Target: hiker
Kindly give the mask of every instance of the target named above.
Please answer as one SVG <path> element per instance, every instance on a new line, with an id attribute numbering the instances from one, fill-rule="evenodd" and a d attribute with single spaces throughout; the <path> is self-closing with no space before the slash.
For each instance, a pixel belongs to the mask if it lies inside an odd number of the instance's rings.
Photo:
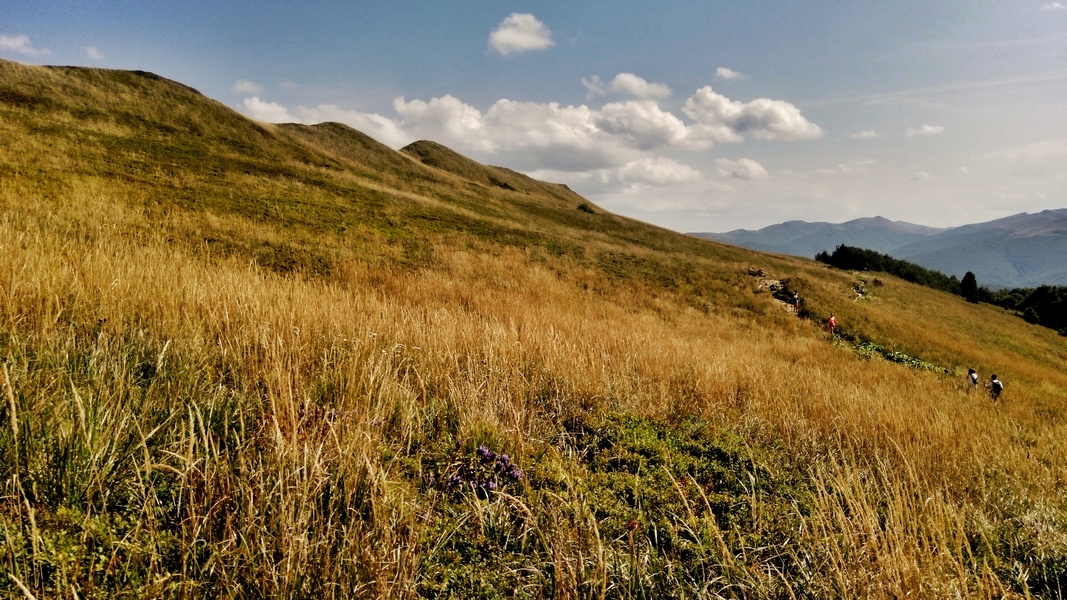
<path id="1" fill-rule="evenodd" d="M 992 374 L 990 382 L 986 385 L 989 388 L 991 400 L 995 402 L 998 400 L 1004 386 L 1002 382 L 998 379 L 996 374 Z"/>
<path id="2" fill-rule="evenodd" d="M 969 368 L 968 373 L 968 379 L 969 385 L 968 392 L 973 391 L 977 391 L 979 384 L 979 377 L 977 373 L 974 368 Z"/>
<path id="3" fill-rule="evenodd" d="M 800 299 L 798 291 L 794 291 L 792 298 L 793 311 L 798 313 L 799 309 Z"/>
<path id="4" fill-rule="evenodd" d="M 827 323 L 828 329 L 830 334 L 833 335 L 838 324 L 834 313 L 831 313 Z"/>

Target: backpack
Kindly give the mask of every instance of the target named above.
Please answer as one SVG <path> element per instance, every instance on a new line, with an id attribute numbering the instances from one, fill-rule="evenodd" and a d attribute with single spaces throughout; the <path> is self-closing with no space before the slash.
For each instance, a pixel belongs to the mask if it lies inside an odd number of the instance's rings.
<path id="1" fill-rule="evenodd" d="M 991 386 L 992 392 L 994 396 L 999 396 L 1004 387 L 1002 382 L 998 379 L 991 382 Z"/>

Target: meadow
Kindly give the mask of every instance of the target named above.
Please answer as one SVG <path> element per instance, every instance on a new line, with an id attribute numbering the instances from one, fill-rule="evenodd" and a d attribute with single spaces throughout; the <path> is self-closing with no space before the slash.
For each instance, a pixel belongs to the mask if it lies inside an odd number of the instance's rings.
<path id="1" fill-rule="evenodd" d="M 1059 598 L 1067 587 L 1067 346 L 1060 335 L 994 309 L 883 275 L 862 299 L 852 289 L 873 274 L 833 271 L 818 263 L 725 247 L 610 215 L 564 188 L 474 163 L 431 143 L 396 153 L 347 128 L 257 125 L 181 86 L 146 74 L 30 67 L 0 62 L 0 384 L 0 592 L 12 597 L 563 598 Z M 799 316 L 780 305 L 749 272 L 760 267 L 805 299 Z M 963 385 L 967 367 L 998 374 L 1008 385 L 999 404 Z M 872 344 L 921 359 L 918 367 L 882 359 L 862 346 Z M 832 310 L 843 326 L 831 337 L 821 325 Z"/>

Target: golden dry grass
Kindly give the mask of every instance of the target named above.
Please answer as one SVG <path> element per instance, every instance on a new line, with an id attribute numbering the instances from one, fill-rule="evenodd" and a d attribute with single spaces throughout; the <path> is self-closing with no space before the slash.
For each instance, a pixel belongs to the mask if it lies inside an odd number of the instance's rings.
<path id="1" fill-rule="evenodd" d="M 692 414 L 784 451 L 808 466 L 815 490 L 815 510 L 804 518 L 797 548 L 823 583 L 836 595 L 1002 595 L 1012 584 L 994 573 L 996 553 L 974 536 L 1006 519 L 1030 519 L 1041 543 L 1060 544 L 1063 418 L 1043 419 L 1034 404 L 1064 390 L 1056 371 L 1020 360 L 1001 369 L 1010 386 L 1003 407 L 962 391 L 958 381 L 880 361 L 861 361 L 810 324 L 769 312 L 759 321 L 732 311 L 705 313 L 664 298 L 637 300 L 641 292 L 622 286 L 612 294 L 591 293 L 567 280 L 596 274 L 559 275 L 512 250 L 493 255 L 438 248 L 438 269 L 399 274 L 385 285 L 364 264 L 346 264 L 340 285 L 278 277 L 232 262 L 205 264 L 162 243 L 130 244 L 101 227 L 77 245 L 13 208 L 9 197 L 1 266 L 8 367 L 24 427 L 36 427 L 56 443 L 85 446 L 76 489 L 62 495 L 108 494 L 107 474 L 121 481 L 133 475 L 98 463 L 124 460 L 144 478 L 154 469 L 174 474 L 187 497 L 181 544 L 209 543 L 214 570 L 261 563 L 274 580 L 257 582 L 264 590 L 285 595 L 317 564 L 332 569 L 316 576 L 353 589 L 373 584 L 376 595 L 403 596 L 413 592 L 420 548 L 418 515 L 434 508 L 397 473 L 396 461 L 441 435 L 490 441 L 520 457 L 551 451 L 559 420 L 579 413 L 620 412 L 670 419 Z M 341 480 L 361 492 L 371 511 L 343 534 L 309 531 L 309 524 L 339 517 L 316 513 L 325 482 Z M 240 517 L 220 520 L 211 513 L 224 502 L 241 504 Z M 129 375 L 147 362 L 157 369 L 146 388 Z M 79 424 L 82 411 L 95 414 L 98 438 Z M 140 450 L 122 460 L 113 444 L 123 439 Z M 952 323 L 966 323 L 971 307 L 961 303 Z M 340 558 L 358 548 L 358 570 Z M 75 198 L 83 208 L 93 203 L 93 191 Z M 986 351 L 969 355 L 995 362 L 998 353 Z M 25 502 L 13 501 L 7 509 L 21 515 Z M 962 357 L 973 339 L 954 343 Z M 215 433 L 202 421 L 222 418 Z M 325 410 L 343 416 L 321 423 Z M 1046 389 L 1025 389 L 1040 379 Z"/>
<path id="2" fill-rule="evenodd" d="M 453 597 L 1058 597 L 1067 569 L 1067 447 L 1063 400 L 1067 395 L 1067 355 L 1062 338 L 996 310 L 888 278 L 860 302 L 850 292 L 860 275 L 830 271 L 813 262 L 728 249 L 616 220 L 589 235 L 554 216 L 525 216 L 524 230 L 581 253 L 431 228 L 400 234 L 386 226 L 340 231 L 314 211 L 364 200 L 289 178 L 226 172 L 251 199 L 298 196 L 310 208 L 298 213 L 283 201 L 265 214 L 238 211 L 203 172 L 158 168 L 150 186 L 100 176 L 69 152 L 29 160 L 29 142 L 1 155 L 10 169 L 0 172 L 0 332 L 6 398 L 1 410 L 0 591 L 44 596 Z M 347 172 L 330 181 L 348 192 L 375 187 L 398 216 L 415 205 L 502 227 L 499 213 L 481 214 L 473 199 L 448 199 L 464 186 L 455 176 L 430 172 L 441 184 L 384 185 Z M 527 473 L 521 483 L 483 496 L 451 493 L 438 478 L 481 445 L 509 454 Z M 283 272 L 260 265 L 254 250 L 217 250 L 207 238 L 308 248 L 329 257 L 329 273 Z M 820 325 L 832 309 L 849 335 L 872 340 L 954 371 L 952 376 L 859 356 Z M 761 265 L 801 290 L 811 321 L 781 310 L 746 271 Z M 1001 375 L 1008 387 L 998 406 L 962 386 L 967 366 Z M 203 206 L 165 205 L 169 188 L 202 193 Z M 694 461 L 687 472 L 656 461 L 664 455 Z M 700 477 L 709 465 L 730 473 L 726 481 Z M 505 191 L 484 201 L 506 207 Z"/>

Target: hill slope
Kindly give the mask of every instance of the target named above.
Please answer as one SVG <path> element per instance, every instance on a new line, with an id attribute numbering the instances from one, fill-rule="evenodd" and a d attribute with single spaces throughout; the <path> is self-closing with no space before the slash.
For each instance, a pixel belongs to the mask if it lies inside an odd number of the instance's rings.
<path id="1" fill-rule="evenodd" d="M 430 141 L 394 151 L 345 126 L 256 124 L 183 85 L 146 73 L 0 64 L 0 459 L 0 560 L 4 595 L 251 597 L 805 597 L 1054 596 L 1067 574 L 1065 485 L 1067 353 L 1056 334 L 997 311 L 887 277 L 857 298 L 860 275 L 683 236 L 605 212 L 563 187 L 474 162 Z M 962 385 L 966 367 L 997 373 L 1007 386 L 1000 405 Z M 767 292 L 784 285 L 804 298 L 799 316 Z M 833 310 L 842 324 L 830 337 L 820 325 Z"/>
<path id="2" fill-rule="evenodd" d="M 859 219 L 840 224 L 794 221 L 767 227 L 757 231 L 737 230 L 725 233 L 696 233 L 698 237 L 765 251 L 809 257 L 825 250 L 831 251 L 840 244 L 873 250 L 960 278 L 968 271 L 975 273 L 982 285 L 993 287 L 1035 287 L 1041 285 L 1067 285 L 1067 268 L 1061 259 L 1067 251 L 1067 208 L 1031 214 L 1025 213 L 988 222 L 945 229 L 930 228 L 881 218 Z"/>

